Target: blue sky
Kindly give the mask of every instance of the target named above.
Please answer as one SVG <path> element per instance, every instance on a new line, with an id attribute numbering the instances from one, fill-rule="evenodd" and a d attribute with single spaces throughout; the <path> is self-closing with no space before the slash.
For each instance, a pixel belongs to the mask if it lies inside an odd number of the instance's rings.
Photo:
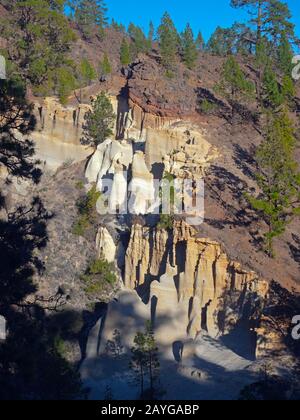
<path id="1" fill-rule="evenodd" d="M 180 32 L 189 21 L 196 34 L 199 29 L 207 40 L 217 26 L 227 27 L 236 21 L 242 22 L 247 20 L 247 14 L 243 11 L 234 9 L 230 7 L 230 0 L 132 0 L 106 0 L 109 11 L 109 17 L 128 26 L 131 21 L 147 30 L 149 22 L 151 19 L 157 28 L 161 17 L 165 11 L 169 12 L 177 27 Z M 293 20 L 297 27 L 297 33 L 300 37 L 300 0 L 286 0 L 293 14 Z"/>

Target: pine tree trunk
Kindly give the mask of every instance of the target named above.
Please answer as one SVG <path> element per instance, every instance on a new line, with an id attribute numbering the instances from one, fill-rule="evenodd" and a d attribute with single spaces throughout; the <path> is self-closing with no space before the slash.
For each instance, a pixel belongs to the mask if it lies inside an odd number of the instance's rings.
<path id="1" fill-rule="evenodd" d="M 150 390 L 151 400 L 153 400 L 154 395 L 153 382 L 153 378 L 152 361 L 152 355 L 150 352 L 149 357 L 149 368 L 150 384 Z"/>
<path id="2" fill-rule="evenodd" d="M 143 398 L 144 394 L 144 373 L 142 363 L 141 361 L 140 370 L 140 376 L 141 392 L 141 399 Z"/>
<path id="3" fill-rule="evenodd" d="M 259 0 L 258 4 L 258 8 L 257 25 L 257 43 L 258 45 L 261 39 L 262 31 L 262 6 L 263 0 Z"/>

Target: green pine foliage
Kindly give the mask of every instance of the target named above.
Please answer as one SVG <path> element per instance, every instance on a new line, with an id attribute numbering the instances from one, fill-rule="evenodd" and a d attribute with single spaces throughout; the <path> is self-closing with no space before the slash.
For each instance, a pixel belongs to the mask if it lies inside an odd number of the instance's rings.
<path id="1" fill-rule="evenodd" d="M 105 53 L 103 59 L 100 63 L 100 73 L 102 76 L 106 76 L 110 74 L 111 74 L 112 70 L 112 66 L 111 64 L 108 56 L 107 53 Z"/>
<path id="2" fill-rule="evenodd" d="M 231 0 L 232 7 L 239 8 L 246 8 L 251 16 L 250 24 L 255 27 L 255 33 L 254 42 L 257 46 L 261 42 L 264 37 L 268 39 L 272 47 L 271 53 L 276 53 L 276 47 L 278 47 L 282 33 L 290 42 L 295 40 L 294 24 L 291 21 L 291 14 L 287 3 L 277 0 Z"/>
<path id="3" fill-rule="evenodd" d="M 183 61 L 187 67 L 191 70 L 195 68 L 198 56 L 198 52 L 196 43 L 194 39 L 194 35 L 191 27 L 188 23 L 184 31 L 181 36 L 181 43 L 182 55 Z"/>
<path id="4" fill-rule="evenodd" d="M 120 53 L 120 61 L 122 65 L 127 66 L 131 63 L 132 59 L 131 58 L 131 53 L 130 46 L 128 42 L 124 37 L 121 44 Z"/>
<path id="5" fill-rule="evenodd" d="M 95 259 L 90 263 L 85 272 L 81 277 L 85 293 L 90 299 L 94 300 L 100 299 L 103 293 L 116 286 L 118 279 L 115 270 L 114 264 L 107 261 L 103 259 Z"/>
<path id="6" fill-rule="evenodd" d="M 14 57 L 15 66 L 17 65 L 23 78 L 31 83 L 34 93 L 40 95 L 53 94 L 58 92 L 60 97 L 64 99 L 67 95 L 66 91 L 70 88 L 73 82 L 72 78 L 66 76 L 67 68 L 72 74 L 74 65 L 68 57 L 72 44 L 76 38 L 74 33 L 70 28 L 67 19 L 62 12 L 63 1 L 35 0 L 14 1 L 10 8 L 11 12 L 8 17 L 1 19 L 0 30 L 0 35 L 7 40 L 7 47 L 10 57 Z"/>
<path id="7" fill-rule="evenodd" d="M 104 0 L 81 0 L 76 8 L 74 17 L 76 22 L 84 37 L 88 39 L 92 36 L 95 29 L 98 34 L 103 38 L 103 31 L 107 23 L 107 16 L 106 18 L 107 9 Z"/>
<path id="8" fill-rule="evenodd" d="M 147 40 L 148 47 L 147 48 L 148 51 L 151 51 L 153 42 L 154 42 L 155 32 L 155 28 L 153 22 L 150 22 L 149 27 L 148 35 Z"/>
<path id="9" fill-rule="evenodd" d="M 263 96 L 262 96 L 265 108 L 266 107 L 275 109 L 278 107 L 282 104 L 282 97 L 276 75 L 272 69 L 268 66 L 265 70 L 263 76 L 263 83 L 262 87 L 263 91 Z"/>
<path id="10" fill-rule="evenodd" d="M 97 191 L 96 186 L 93 186 L 88 192 L 85 196 L 78 200 L 76 204 L 78 212 L 78 218 L 75 222 L 73 226 L 72 233 L 75 235 L 84 237 L 88 229 L 89 229 L 95 225 L 97 221 L 96 204 L 101 195 L 101 193 Z"/>
<path id="11" fill-rule="evenodd" d="M 296 143 L 295 135 L 293 126 L 286 112 L 284 111 L 279 113 L 269 112 L 267 115 L 267 126 L 264 139 L 257 151 L 256 157 L 258 165 L 257 179 L 262 193 L 257 197 L 248 197 L 251 204 L 254 209 L 261 213 L 268 226 L 268 230 L 265 234 L 265 248 L 270 256 L 274 256 L 273 242 L 275 237 L 282 235 L 291 219 L 300 212 L 300 173 L 296 162 L 294 158 L 294 154 Z"/>
<path id="12" fill-rule="evenodd" d="M 75 77 L 71 71 L 70 73 L 70 68 L 64 67 L 63 67 L 59 69 L 57 73 L 58 85 L 57 91 L 60 102 L 64 105 L 66 105 L 68 101 L 68 99 L 71 94 L 77 86 L 77 81 Z"/>
<path id="13" fill-rule="evenodd" d="M 280 42 L 278 47 L 278 51 L 277 53 L 278 57 L 277 61 L 280 69 L 283 75 L 287 76 L 291 76 L 292 71 L 293 67 L 292 61 L 293 57 L 293 51 L 290 43 L 285 33 L 282 33 L 280 38 Z"/>
<path id="14" fill-rule="evenodd" d="M 134 339 L 134 345 L 131 350 L 132 356 L 130 364 L 130 369 L 132 370 L 134 382 L 140 386 L 140 398 L 143 399 L 153 400 L 158 397 L 158 393 L 160 392 L 158 385 L 158 381 L 160 372 L 160 364 L 158 356 L 158 350 L 151 322 L 149 320 L 146 324 L 144 332 L 137 332 L 137 333 Z"/>
<path id="15" fill-rule="evenodd" d="M 132 23 L 131 22 L 128 29 L 128 33 L 131 39 L 130 48 L 131 57 L 134 59 L 141 53 L 147 53 L 149 49 L 149 43 L 143 31 L 140 27 L 136 26 Z"/>
<path id="16" fill-rule="evenodd" d="M 96 149 L 98 145 L 102 143 L 109 137 L 113 135 L 113 127 L 116 117 L 116 116 L 113 110 L 113 107 L 109 98 L 103 91 L 97 97 L 92 103 L 92 109 L 85 114 L 83 128 L 83 135 L 81 139 L 81 144 L 90 146 Z"/>
<path id="17" fill-rule="evenodd" d="M 82 86 L 87 86 L 91 84 L 93 80 L 95 80 L 97 78 L 97 74 L 95 69 L 92 64 L 91 64 L 87 58 L 83 58 L 80 64 L 80 79 L 82 83 Z"/>
<path id="18" fill-rule="evenodd" d="M 263 104 L 264 108 L 276 110 L 284 104 L 290 107 L 292 104 L 293 99 L 295 95 L 295 88 L 294 83 L 290 75 L 284 75 L 280 83 L 279 78 L 273 70 L 268 66 L 265 70 L 263 77 L 262 88 L 262 96 Z"/>
<path id="19" fill-rule="evenodd" d="M 215 55 L 222 56 L 226 56 L 233 53 L 233 44 L 232 33 L 230 29 L 226 29 L 219 27 L 217 27 L 215 31 L 211 36 L 207 43 L 206 48 L 207 51 Z"/>
<path id="20" fill-rule="evenodd" d="M 224 63 L 222 68 L 221 75 L 221 79 L 219 83 L 215 86 L 216 91 L 223 95 L 233 106 L 235 102 L 246 102 L 253 97 L 254 91 L 254 86 L 252 82 L 248 80 L 245 74 L 234 57 L 230 56 Z"/>
<path id="21" fill-rule="evenodd" d="M 196 40 L 196 46 L 197 50 L 201 52 L 204 51 L 205 47 L 205 41 L 201 32 L 199 30 Z"/>
<path id="22" fill-rule="evenodd" d="M 175 26 L 169 14 L 165 13 L 163 17 L 160 25 L 157 32 L 160 50 L 161 55 L 162 59 L 162 64 L 168 69 L 172 69 L 176 62 L 177 52 L 178 54 L 179 41 L 180 39 Z"/>

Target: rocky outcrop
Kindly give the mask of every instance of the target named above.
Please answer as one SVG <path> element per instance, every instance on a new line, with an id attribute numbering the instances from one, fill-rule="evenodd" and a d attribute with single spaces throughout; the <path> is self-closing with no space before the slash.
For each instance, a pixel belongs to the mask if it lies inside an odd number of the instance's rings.
<path id="1" fill-rule="evenodd" d="M 261 306 L 268 292 L 268 284 L 263 279 L 259 279 L 255 273 L 242 268 L 240 264 L 231 260 L 222 249 L 220 244 L 209 239 L 199 237 L 195 229 L 181 221 L 175 223 L 173 233 L 168 233 L 163 230 L 145 228 L 139 225 L 133 226 L 129 246 L 126 254 L 125 271 L 125 286 L 129 288 L 149 287 L 150 300 L 155 301 L 157 316 L 162 315 L 167 307 L 180 308 L 182 322 L 187 334 L 194 338 L 202 331 L 207 331 L 211 336 L 216 337 L 226 333 L 240 322 L 246 320 L 249 328 L 255 328 L 255 323 L 261 315 Z"/>
<path id="2" fill-rule="evenodd" d="M 126 141 L 118 141 L 111 139 L 106 139 L 102 144 L 98 145 L 97 149 L 94 153 L 87 166 L 85 175 L 90 183 L 97 183 L 100 190 L 102 187 L 102 180 L 104 176 L 113 175 L 115 172 L 116 164 L 122 165 L 125 171 L 129 166 L 132 162 L 133 158 L 133 152 L 132 145 Z"/>
<path id="3" fill-rule="evenodd" d="M 98 257 L 99 259 L 103 259 L 111 263 L 115 261 L 117 248 L 112 237 L 109 232 L 107 228 L 103 226 L 100 226 L 97 233 L 96 240 L 96 246 Z"/>
<path id="4" fill-rule="evenodd" d="M 127 213 L 128 207 L 131 214 L 141 214 L 143 215 L 148 213 L 155 199 L 154 181 L 153 176 L 147 167 L 145 161 L 145 154 L 141 151 L 134 152 L 133 146 L 130 142 L 107 139 L 104 143 L 100 144 L 88 164 L 86 171 L 86 178 L 91 183 L 96 183 L 99 192 L 107 193 L 108 206 L 111 213 Z M 97 211 L 102 214 L 102 205 L 99 201 Z"/>
<path id="5" fill-rule="evenodd" d="M 154 178 L 153 176 L 147 167 L 145 161 L 145 156 L 143 152 L 137 151 L 134 155 L 132 165 L 132 177 L 129 189 L 130 193 L 130 207 L 129 209 L 132 214 L 147 214 L 150 210 L 154 203 L 155 199 Z"/>
<path id="6" fill-rule="evenodd" d="M 145 135 L 147 140 L 145 145 L 146 163 L 151 167 L 163 162 L 170 165 L 177 173 L 179 167 L 187 163 L 191 170 L 193 165 L 198 167 L 197 172 L 208 167 L 219 155 L 218 150 L 207 141 L 207 134 L 205 130 L 188 122 L 173 120 L 157 128 L 148 127 Z M 184 156 L 177 154 L 179 153 L 184 154 Z"/>
<path id="7" fill-rule="evenodd" d="M 76 106 L 63 107 L 56 98 L 48 97 L 42 101 L 34 103 L 34 113 L 36 120 L 36 126 L 34 132 L 30 135 L 36 144 L 36 156 L 51 169 L 56 169 L 64 163 L 76 161 L 81 161 L 91 154 L 91 150 L 85 146 L 80 145 L 80 140 L 82 133 L 82 124 L 84 120 L 84 116 L 89 107 L 87 104 L 79 104 Z"/>
<path id="8" fill-rule="evenodd" d="M 161 272 L 161 271 L 165 257 L 169 235 L 165 230 L 154 230 L 137 224 L 132 227 L 130 241 L 126 254 L 125 271 L 124 281 L 127 288 L 132 289 L 145 285 L 150 285 L 151 279 L 158 278 Z"/>

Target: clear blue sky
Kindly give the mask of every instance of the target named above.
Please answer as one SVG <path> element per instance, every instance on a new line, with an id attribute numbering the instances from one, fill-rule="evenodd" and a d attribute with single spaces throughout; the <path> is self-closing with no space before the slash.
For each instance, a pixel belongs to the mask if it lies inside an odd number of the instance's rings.
<path id="1" fill-rule="evenodd" d="M 247 19 L 247 14 L 243 11 L 234 9 L 230 7 L 230 0 L 126 0 L 106 0 L 109 11 L 109 17 L 127 26 L 131 21 L 147 30 L 149 22 L 151 19 L 156 27 L 157 27 L 164 12 L 168 11 L 180 32 L 183 28 L 188 21 L 195 32 L 201 31 L 206 40 L 211 34 L 217 26 L 227 27 L 236 21 L 245 22 Z M 293 14 L 293 22 L 296 24 L 298 37 L 300 37 L 300 0 L 286 0 Z"/>

